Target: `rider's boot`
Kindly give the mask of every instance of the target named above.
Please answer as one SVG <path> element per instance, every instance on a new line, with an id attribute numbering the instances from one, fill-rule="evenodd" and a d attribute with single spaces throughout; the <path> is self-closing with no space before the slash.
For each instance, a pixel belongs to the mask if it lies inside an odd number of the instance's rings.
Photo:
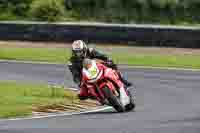
<path id="1" fill-rule="evenodd" d="M 132 85 L 132 83 L 128 81 L 122 76 L 121 72 L 118 72 L 118 74 L 121 80 L 125 85 L 127 87 L 133 86 Z"/>
<path id="2" fill-rule="evenodd" d="M 127 87 L 133 86 L 131 85 L 133 84 L 122 77 L 121 80 L 126 86 Z"/>

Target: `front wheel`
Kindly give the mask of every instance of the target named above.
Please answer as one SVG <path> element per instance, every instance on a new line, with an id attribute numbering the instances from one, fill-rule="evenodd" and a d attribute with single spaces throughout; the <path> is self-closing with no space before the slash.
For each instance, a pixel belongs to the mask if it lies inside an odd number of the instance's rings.
<path id="1" fill-rule="evenodd" d="M 134 109 L 135 107 L 135 100 L 130 90 L 127 90 L 128 95 L 130 99 L 130 103 L 124 107 L 126 108 L 125 109 L 126 111 L 130 111 Z"/>
<path id="2" fill-rule="evenodd" d="M 120 101 L 113 93 L 108 87 L 107 87 L 103 88 L 103 90 L 104 94 L 108 101 L 111 105 L 112 106 L 113 106 L 116 111 L 120 112 L 124 112 L 125 110 L 125 109 L 121 102 Z"/>

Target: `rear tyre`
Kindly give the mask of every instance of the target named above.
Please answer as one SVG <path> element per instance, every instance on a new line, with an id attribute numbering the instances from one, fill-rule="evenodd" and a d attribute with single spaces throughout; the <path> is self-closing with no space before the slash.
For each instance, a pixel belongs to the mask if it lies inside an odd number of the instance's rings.
<path id="1" fill-rule="evenodd" d="M 130 99 L 130 103 L 129 104 L 125 106 L 125 110 L 128 111 L 130 111 L 134 109 L 135 107 L 135 100 L 131 92 L 129 91 L 131 90 L 127 90 L 128 95 Z"/>
<path id="2" fill-rule="evenodd" d="M 106 88 L 103 88 L 103 91 L 105 96 L 111 105 L 111 107 L 112 105 L 114 109 L 118 112 L 124 112 L 125 110 L 124 106 L 122 105 L 120 101 L 113 93 L 108 87 L 104 87 Z"/>

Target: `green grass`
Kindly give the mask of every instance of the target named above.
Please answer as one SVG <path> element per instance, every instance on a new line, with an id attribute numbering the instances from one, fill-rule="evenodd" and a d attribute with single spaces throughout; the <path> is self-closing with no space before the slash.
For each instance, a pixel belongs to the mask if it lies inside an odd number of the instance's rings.
<path id="1" fill-rule="evenodd" d="M 63 103 L 68 103 L 72 102 L 70 96 L 74 95 L 70 92 L 66 92 L 63 88 L 56 88 L 48 87 L 47 85 L 39 84 L 30 84 L 26 83 L 26 84 L 19 83 L 12 81 L 0 81 L 0 118 L 20 117 L 26 116 L 32 114 L 32 108 L 41 105 L 49 105 Z"/>
<path id="2" fill-rule="evenodd" d="M 200 55 L 168 55 L 160 53 L 149 54 L 147 53 L 139 53 L 128 54 L 128 56 L 125 52 L 124 54 L 120 54 L 115 51 L 113 51 L 111 55 L 115 61 L 116 62 L 120 64 L 136 65 L 145 66 L 169 67 L 190 68 L 200 69 L 200 63 L 199 61 Z M 62 63 L 66 63 L 68 58 L 70 57 L 70 53 L 69 49 L 65 48 L 1 48 L 0 51 L 0 59 L 17 60 L 41 61 L 49 62 Z"/>
<path id="3" fill-rule="evenodd" d="M 67 60 L 66 57 L 69 57 L 70 53 L 68 49 L 62 48 L 0 48 L 0 59 L 15 60 L 22 60 L 39 61 L 43 61 L 54 62 L 58 63 L 65 62 Z"/>
<path id="4" fill-rule="evenodd" d="M 146 66 L 163 67 L 172 67 L 183 68 L 187 68 L 200 69 L 200 64 L 199 60 L 200 56 L 188 55 L 165 55 L 161 54 L 157 53 L 159 54 L 142 54 L 124 55 L 112 54 L 113 57 L 115 61 L 116 62 L 120 64 L 136 65 L 139 66 Z"/>

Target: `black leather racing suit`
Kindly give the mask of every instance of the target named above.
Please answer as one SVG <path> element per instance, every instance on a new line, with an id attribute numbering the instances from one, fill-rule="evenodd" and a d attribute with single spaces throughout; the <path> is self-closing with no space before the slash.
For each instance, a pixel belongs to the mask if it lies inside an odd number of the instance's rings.
<path id="1" fill-rule="evenodd" d="M 72 73 L 73 79 L 76 84 L 80 85 L 80 84 L 82 77 L 82 72 L 81 74 L 82 67 L 82 63 L 84 58 L 82 58 L 75 56 L 72 52 L 72 57 L 68 60 L 72 63 L 69 65 L 68 64 L 69 68 L 69 69 Z M 111 59 L 110 59 L 105 55 L 92 48 L 88 48 L 90 49 L 87 49 L 86 56 L 85 58 L 96 59 L 94 58 L 99 59 L 104 61 L 106 66 L 111 67 L 109 68 L 117 69 L 116 65 L 115 65 Z"/>

